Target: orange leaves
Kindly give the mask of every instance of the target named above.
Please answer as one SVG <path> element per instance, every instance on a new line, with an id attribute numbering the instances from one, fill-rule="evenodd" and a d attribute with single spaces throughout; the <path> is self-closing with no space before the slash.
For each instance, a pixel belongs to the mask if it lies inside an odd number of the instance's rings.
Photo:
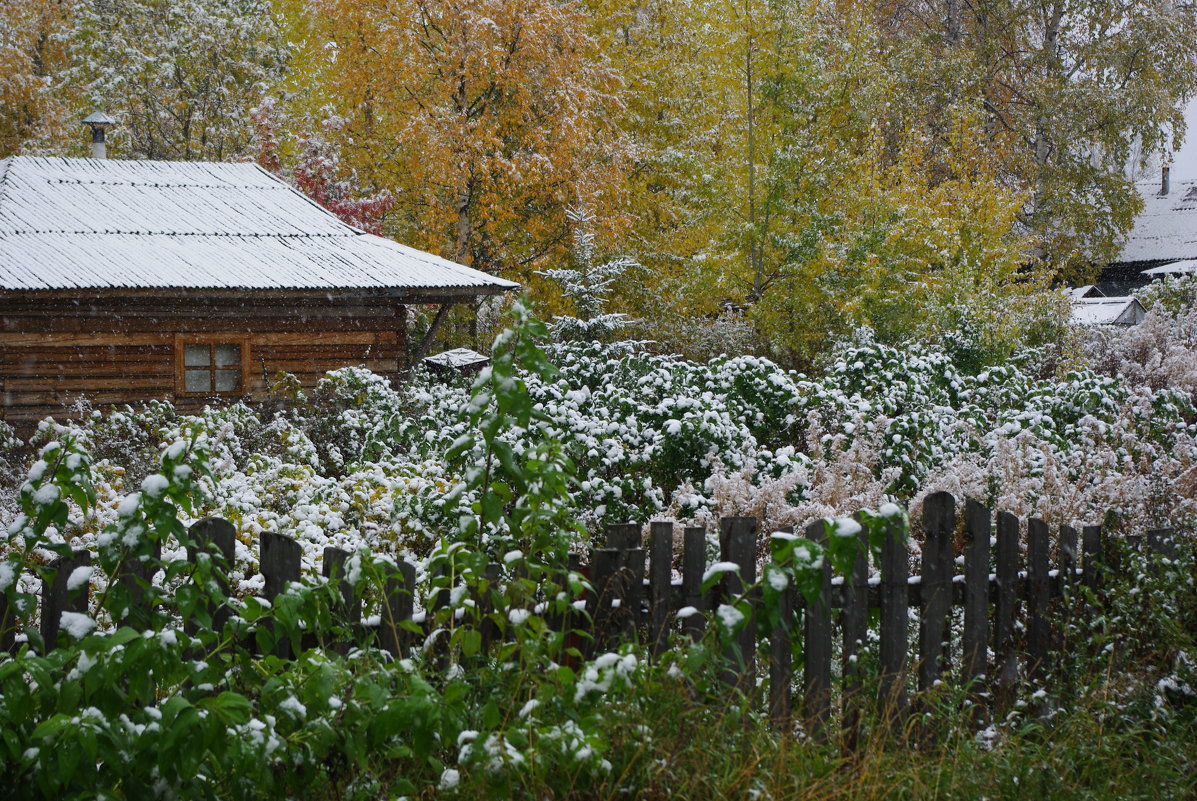
<path id="1" fill-rule="evenodd" d="M 588 19 L 577 5 L 538 0 L 312 0 L 317 35 L 326 39 L 316 69 L 325 79 L 330 100 L 345 120 L 344 150 L 347 161 L 376 187 L 393 189 L 398 199 L 399 235 L 412 243 L 487 271 L 523 280 L 550 254 L 563 252 L 566 241 L 564 208 L 581 196 L 605 212 L 623 173 L 627 147 L 615 126 L 620 105 L 615 93 L 621 83 L 586 32 Z"/>
<path id="2" fill-rule="evenodd" d="M 54 96 L 53 74 L 66 64 L 66 53 L 62 38 L 70 21 L 70 3 L 63 0 L 0 0 L 0 91 L 0 157 L 10 155 L 25 146 L 38 144 L 60 132 L 67 122 L 67 109 L 60 99 Z"/>

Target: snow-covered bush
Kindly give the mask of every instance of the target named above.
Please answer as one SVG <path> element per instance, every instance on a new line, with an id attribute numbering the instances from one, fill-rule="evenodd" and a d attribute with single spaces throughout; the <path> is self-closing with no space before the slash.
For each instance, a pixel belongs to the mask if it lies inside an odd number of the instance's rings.
<path id="1" fill-rule="evenodd" d="M 517 458 L 529 458 L 547 441 L 577 470 L 571 508 L 592 534 L 609 523 L 669 518 L 708 525 L 723 514 L 754 514 L 771 527 L 843 515 L 890 501 L 913 502 L 916 521 L 922 497 L 941 488 L 1055 524 L 1105 521 L 1138 529 L 1190 522 L 1197 497 L 1197 450 L 1189 385 L 1154 379 L 1158 372 L 1134 370 L 1128 357 L 1046 378 L 1031 357 L 969 374 L 958 366 L 952 344 L 891 347 L 862 334 L 840 347 L 825 374 L 814 378 L 785 371 L 766 359 L 742 356 L 701 363 L 593 343 L 558 343 L 548 351 L 556 370 L 539 373 L 515 368 L 535 415 L 495 432 L 495 441 Z M 127 408 L 69 423 L 46 424 L 36 443 L 71 436 L 91 451 L 98 506 L 87 514 L 72 512 L 72 535 L 82 548 L 115 516 L 120 497 L 138 485 L 162 446 L 197 425 L 210 442 L 212 475 L 195 516 L 222 515 L 236 523 L 241 537 L 237 568 L 250 576 L 255 536 L 265 530 L 287 531 L 301 541 L 308 566 L 316 567 L 325 544 L 369 547 L 417 559 L 459 528 L 458 504 L 479 500 L 469 481 L 471 466 L 485 462 L 485 445 L 476 438 L 450 460 L 446 454 L 474 432 L 468 384 L 419 375 L 400 387 L 357 367 L 333 372 L 311 392 L 290 391 L 258 407 L 236 404 L 185 417 L 161 402 L 138 414 Z M 1180 327 L 1153 346 L 1170 348 L 1176 364 L 1197 363 Z M 1120 354 L 1133 354 L 1151 338 L 1143 326 L 1107 340 Z"/>

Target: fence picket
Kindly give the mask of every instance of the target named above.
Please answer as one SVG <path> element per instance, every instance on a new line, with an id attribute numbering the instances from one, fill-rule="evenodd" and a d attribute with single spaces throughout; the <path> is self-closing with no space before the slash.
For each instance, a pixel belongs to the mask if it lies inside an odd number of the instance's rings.
<path id="1" fill-rule="evenodd" d="M 652 522 L 650 530 L 651 570 L 650 591 L 650 638 L 652 645 L 651 653 L 655 659 L 667 649 L 671 620 L 672 568 L 674 525 L 670 522 Z"/>
<path id="2" fill-rule="evenodd" d="M 822 588 L 817 602 L 807 604 L 804 617 L 804 686 L 803 713 L 808 733 L 823 732 L 830 717 L 831 685 L 831 659 L 832 655 L 830 562 L 825 558 L 822 565 Z M 826 547 L 826 525 L 823 520 L 817 520 L 808 526 L 804 533 L 806 538 Z"/>
<path id="3" fill-rule="evenodd" d="M 288 582 L 299 582 L 301 569 L 301 548 L 297 542 L 283 535 L 271 532 L 263 532 L 260 536 L 260 572 L 265 577 L 263 597 L 272 602 L 284 591 Z M 287 640 L 280 640 L 276 645 L 276 654 L 284 660 L 292 656 L 292 644 Z"/>
<path id="4" fill-rule="evenodd" d="M 381 630 L 380 645 L 396 659 L 405 658 L 410 650 L 411 634 L 401 624 L 411 621 L 414 613 L 415 583 L 416 568 L 406 561 L 400 561 L 397 566 L 397 574 L 389 577 L 386 582 L 385 595 L 381 609 Z"/>
<path id="5" fill-rule="evenodd" d="M 83 582 L 81 586 L 71 590 L 68 585 L 71 577 L 76 569 L 89 566 L 91 562 L 91 553 L 85 550 L 74 550 L 71 555 L 60 557 L 49 564 L 49 569 L 53 574 L 51 579 L 43 584 L 41 631 L 46 653 L 57 648 L 62 616 L 65 611 L 84 614 L 88 613 L 88 582 Z"/>
<path id="6" fill-rule="evenodd" d="M 948 617 L 951 605 L 951 583 L 953 570 L 951 537 L 955 527 L 955 499 L 947 492 L 937 492 L 927 497 L 924 503 L 924 535 L 921 586 L 921 615 L 920 619 L 918 685 L 920 692 L 930 689 L 941 676 L 946 666 L 948 627 Z"/>
<path id="7" fill-rule="evenodd" d="M 723 517 L 721 521 L 721 538 L 722 560 L 739 565 L 739 573 L 729 572 L 723 574 L 721 582 L 721 599 L 723 603 L 732 604 L 756 581 L 756 561 L 755 557 L 757 520 L 749 517 Z M 756 627 L 755 612 L 751 610 L 726 655 L 728 666 L 721 674 L 723 681 L 749 698 L 755 685 L 755 663 Z"/>
<path id="8" fill-rule="evenodd" d="M 687 527 L 684 531 L 682 585 L 683 606 L 691 607 L 701 612 L 709 610 L 709 606 L 702 592 L 702 578 L 705 571 L 706 557 L 706 533 L 703 527 Z M 701 637 L 705 627 L 705 616 L 698 614 L 692 614 L 682 620 L 681 631 L 695 641 Z"/>
<path id="9" fill-rule="evenodd" d="M 1046 671 L 1050 637 L 1050 628 L 1048 616 L 1048 606 L 1050 602 L 1048 526 L 1041 519 L 1031 518 L 1028 522 L 1028 542 L 1027 547 L 1028 569 L 1027 638 L 1028 675 L 1038 678 Z"/>
<path id="10" fill-rule="evenodd" d="M 905 713 L 907 703 L 906 682 L 908 603 L 908 574 L 907 547 L 898 521 L 891 518 L 887 524 L 881 551 L 880 618 L 880 699 L 892 723 L 899 724 Z"/>
<path id="11" fill-rule="evenodd" d="M 1082 554 L 1083 584 L 1085 588 L 1094 594 L 1099 592 L 1103 584 L 1104 563 L 1105 559 L 1102 527 L 1098 525 L 1082 527 Z"/>
<path id="12" fill-rule="evenodd" d="M 227 598 L 230 593 L 227 571 L 234 564 L 236 535 L 236 529 L 230 522 L 221 518 L 208 517 L 195 522 L 188 531 L 191 542 L 187 548 L 188 561 L 195 565 L 203 553 L 209 559 L 214 557 L 218 560 L 211 565 L 212 575 L 221 596 Z M 227 605 L 223 601 L 210 600 L 207 607 L 214 631 L 222 631 L 230 615 Z M 199 629 L 193 621 L 184 621 L 184 629 L 191 635 Z"/>
<path id="13" fill-rule="evenodd" d="M 989 577 L 991 514 L 988 508 L 971 498 L 966 501 L 965 510 L 966 535 L 963 649 L 963 670 L 962 675 L 966 682 L 978 680 L 988 672 L 987 660 L 989 609 Z"/>
<path id="14" fill-rule="evenodd" d="M 594 622 L 594 629 L 590 652 L 600 648 L 607 650 L 619 640 L 615 629 L 612 602 L 617 601 L 621 604 L 623 595 L 619 573 L 620 552 L 613 548 L 600 548 L 592 551 L 592 567 L 595 596 L 591 614 Z"/>
<path id="15" fill-rule="evenodd" d="M 1016 516 L 1008 512 L 999 512 L 997 519 L 996 575 L 997 597 L 995 616 L 994 640 L 996 684 L 995 693 L 1000 708 L 1004 708 L 1012 699 L 1013 688 L 1018 679 L 1018 663 L 1014 639 L 1019 567 L 1019 535 L 1020 523 Z"/>
<path id="16" fill-rule="evenodd" d="M 780 593 L 777 625 L 769 634 L 770 649 L 769 666 L 769 715 L 774 724 L 780 728 L 785 728 L 792 714 L 793 651 L 792 647 L 795 613 L 795 589 L 792 585 L 787 587 Z M 793 526 L 787 526 L 778 530 L 786 534 L 793 534 Z"/>
<path id="17" fill-rule="evenodd" d="M 860 660 L 861 652 L 867 639 L 869 599 L 868 594 L 868 559 L 869 547 L 867 531 L 862 527 L 858 537 L 858 548 L 851 574 L 844 579 L 843 609 L 841 614 L 843 669 L 843 700 L 842 723 L 845 734 L 845 747 L 850 752 L 856 750 L 861 711 L 860 704 L 863 670 Z"/>
<path id="18" fill-rule="evenodd" d="M 1010 512 L 996 514 L 971 498 L 964 503 L 964 582 L 960 596 L 954 596 L 953 536 L 956 529 L 956 501 L 946 493 L 936 493 L 925 500 L 921 577 L 910 581 L 908 549 L 900 519 L 887 519 L 880 554 L 880 587 L 872 598 L 868 577 L 868 534 L 861 530 L 857 556 L 839 588 L 832 585 L 829 561 L 824 560 L 820 601 L 807 605 L 792 585 L 780 595 L 778 624 L 770 631 L 768 716 L 781 728 L 793 718 L 793 643 L 800 609 L 803 622 L 803 718 L 811 735 L 825 734 L 832 712 L 833 609 L 838 606 L 842 638 L 842 729 L 847 752 L 855 748 L 863 692 L 859 654 L 869 635 L 869 607 L 880 607 L 879 696 L 887 716 L 896 725 L 905 717 L 910 648 L 908 633 L 910 603 L 920 605 L 917 680 L 919 691 L 930 689 L 951 667 L 948 634 L 953 604 L 964 603 L 960 677 L 971 684 L 989 675 L 999 710 L 1009 705 L 1020 675 L 1020 657 L 1026 656 L 1026 676 L 1044 678 L 1051 658 L 1068 674 L 1069 626 L 1078 584 L 1085 584 L 1089 604 L 1099 602 L 1107 567 L 1101 526 L 1060 527 L 1053 579 L 1048 526 L 1040 519 L 1027 520 L 1025 581 L 1020 574 L 1020 520 Z M 760 601 L 757 579 L 758 523 L 753 517 L 726 517 L 720 521 L 721 560 L 738 565 L 739 573 L 724 572 L 713 594 L 702 593 L 707 543 L 704 528 L 684 529 L 681 587 L 672 584 L 674 523 L 658 521 L 651 523 L 648 552 L 649 582 L 645 582 L 646 557 L 639 524 L 610 526 L 605 547 L 593 550 L 588 567 L 572 556 L 569 569 L 589 573 L 594 590 L 586 595 L 592 638 L 591 648 L 613 649 L 645 632 L 653 659 L 664 653 L 679 605 L 709 611 L 720 603 L 736 604 L 748 614 L 725 653 L 720 678 L 751 701 L 756 685 L 757 626 Z M 41 635 L 47 650 L 57 647 L 63 611 L 88 612 L 86 588 L 66 589 L 72 573 L 92 560 L 88 551 L 78 551 L 51 564 L 42 591 Z M 413 619 L 416 567 L 403 561 L 386 583 L 379 643 L 397 659 L 407 655 L 414 641 L 403 625 Z M 228 521 L 210 517 L 190 527 L 187 556 L 194 564 L 215 556 L 212 577 L 228 595 L 227 567 L 234 560 L 235 530 Z M 274 603 L 290 581 L 300 581 L 301 547 L 293 539 L 270 532 L 261 535 L 259 564 L 265 580 L 263 596 Z M 351 553 L 330 546 L 324 552 L 322 572 L 340 591 L 337 613 L 351 626 L 360 626 L 363 604 L 345 577 Z M 492 562 L 484 572 L 490 590 L 477 599 L 484 655 L 499 637 L 491 617 L 502 569 Z M 1172 529 L 1156 529 L 1139 539 L 1152 554 L 1154 571 L 1178 554 Z M 578 646 L 581 612 L 568 610 L 550 615 L 550 626 L 567 631 L 566 648 Z M 110 579 L 142 591 L 152 562 L 130 563 Z M 0 647 L 11 649 L 17 626 L 0 595 Z M 689 615 L 680 626 L 683 633 L 698 639 L 706 625 L 704 615 Z M 805 528 L 807 539 L 826 545 L 827 531 L 821 519 Z M 209 610 L 218 628 L 228 618 L 228 606 L 216 600 Z M 1026 607 L 1026 627 L 1021 649 L 1015 632 L 1020 603 Z M 441 587 L 427 602 L 434 609 L 448 602 L 448 588 Z M 290 659 L 293 645 L 288 639 L 275 645 L 278 656 Z M 531 582 L 508 586 L 527 596 Z M 991 636 L 995 659 L 989 666 L 986 647 Z M 996 553 L 991 556 L 991 531 L 996 521 Z M 576 668 L 576 651 L 562 660 Z M 1049 613 L 1058 593 L 1058 617 Z"/>
<path id="19" fill-rule="evenodd" d="M 7 596 L 2 592 L 0 592 L 0 652 L 11 652 L 13 648 L 17 628 L 15 614 L 11 616 L 7 600 Z"/>
<path id="20" fill-rule="evenodd" d="M 1062 525 L 1059 530 L 1059 536 L 1057 558 L 1060 594 L 1061 600 L 1059 606 L 1059 630 L 1054 647 L 1058 655 L 1057 663 L 1063 670 L 1070 664 L 1071 628 L 1073 622 L 1074 610 L 1076 573 L 1079 536 L 1076 529 L 1067 525 Z"/>

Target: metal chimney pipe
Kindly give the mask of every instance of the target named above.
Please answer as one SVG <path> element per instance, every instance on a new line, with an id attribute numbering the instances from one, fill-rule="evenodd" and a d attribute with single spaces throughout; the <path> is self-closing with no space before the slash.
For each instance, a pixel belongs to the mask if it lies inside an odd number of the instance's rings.
<path id="1" fill-rule="evenodd" d="M 116 125 L 115 121 L 103 113 L 97 111 L 85 118 L 82 124 L 91 129 L 91 158 L 96 159 L 106 159 L 106 130 Z"/>
<path id="2" fill-rule="evenodd" d="M 1161 183 L 1160 196 L 1167 196 L 1170 191 L 1170 166 L 1163 166 L 1161 173 Z"/>
<path id="3" fill-rule="evenodd" d="M 91 151 L 91 158 L 101 160 L 106 159 L 106 150 L 105 131 L 101 128 L 92 128 Z"/>

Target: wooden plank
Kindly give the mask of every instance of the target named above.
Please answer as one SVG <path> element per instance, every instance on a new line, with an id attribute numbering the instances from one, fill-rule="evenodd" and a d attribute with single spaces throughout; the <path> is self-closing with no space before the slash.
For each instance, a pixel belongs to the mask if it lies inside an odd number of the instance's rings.
<path id="1" fill-rule="evenodd" d="M 14 332 L 10 331 L 0 331 L 0 345 L 9 348 L 27 347 L 42 348 L 57 344 L 69 347 L 150 346 L 171 346 L 173 334 L 159 331 L 133 334 L 121 332 L 58 332 L 42 330 Z"/>
<path id="2" fill-rule="evenodd" d="M 1047 524 L 1039 519 L 1033 518 L 1028 521 L 1027 555 L 1028 559 L 1027 646 L 1029 675 L 1040 679 L 1046 671 L 1049 647 L 1050 629 L 1048 618 L 1048 605 L 1050 600 L 1049 583 L 1049 537 Z"/>
<path id="3" fill-rule="evenodd" d="M 858 539 L 858 550 L 850 575 L 845 578 L 846 595 L 844 599 L 842 616 L 843 690 L 843 706 L 842 721 L 845 737 L 845 747 L 848 752 L 854 752 L 857 748 L 860 722 L 862 713 L 861 704 L 864 671 L 859 658 L 867 639 L 869 598 L 868 573 L 869 542 L 867 530 L 862 526 Z"/>
<path id="4" fill-rule="evenodd" d="M 1020 524 L 1018 518 L 1009 512 L 1000 512 L 997 517 L 996 580 L 998 590 L 995 611 L 994 641 L 996 684 L 995 694 L 1000 707 L 1006 707 L 1012 700 L 1013 689 L 1018 679 L 1018 662 L 1014 639 L 1019 567 L 1019 534 Z"/>
<path id="5" fill-rule="evenodd" d="M 165 378 L 173 382 L 173 358 L 162 357 L 152 361 L 127 361 L 98 363 L 74 362 L 70 361 L 29 364 L 4 363 L 0 373 L 13 377 L 48 379 L 59 377 L 103 377 L 108 378 L 124 376 L 158 379 Z"/>
<path id="6" fill-rule="evenodd" d="M 320 376 L 324 373 L 346 367 L 363 366 L 371 371 L 381 373 L 396 372 L 398 364 L 395 360 L 377 359 L 351 359 L 304 359 L 267 361 L 265 366 L 268 373 L 284 372 Z M 261 373 L 261 364 L 251 355 L 251 372 Z"/>
<path id="7" fill-rule="evenodd" d="M 907 703 L 906 680 L 908 605 L 908 592 L 907 581 L 909 569 L 906 544 L 899 520 L 889 518 L 881 553 L 880 610 L 880 700 L 891 723 L 898 725 L 904 717 Z"/>
<path id="8" fill-rule="evenodd" d="M 769 714 L 773 725 L 784 731 L 788 726 L 792 713 L 793 649 L 793 637 L 796 607 L 796 590 L 791 583 L 780 594 L 778 600 L 778 621 L 776 627 L 769 633 L 770 647 L 769 670 Z M 793 526 L 786 526 L 778 530 L 783 533 L 793 535 Z"/>
<path id="9" fill-rule="evenodd" d="M 414 609 L 416 569 L 408 562 L 400 560 L 398 564 L 397 574 L 387 578 L 384 602 L 382 606 L 381 647 L 396 659 L 405 658 L 410 651 L 412 638 L 411 633 L 401 625 L 412 620 Z"/>
<path id="10" fill-rule="evenodd" d="M 74 362 L 133 361 L 156 359 L 172 356 L 173 350 L 169 343 L 133 345 L 128 344 L 99 346 L 74 343 L 51 344 L 39 343 L 35 346 L 16 346 L 6 343 L 0 342 L 3 352 L 2 360 L 6 363 L 22 363 L 28 361 Z"/>
<path id="11" fill-rule="evenodd" d="M 1158 529 L 1147 531 L 1147 543 L 1149 555 L 1151 556 L 1149 568 L 1151 574 L 1156 576 L 1160 575 L 1165 564 L 1171 565 L 1177 557 L 1175 534 L 1174 529 Z"/>
<path id="12" fill-rule="evenodd" d="M 149 630 L 152 626 L 152 610 L 146 603 L 146 595 L 161 559 L 161 540 L 155 540 L 152 552 L 148 557 L 140 557 L 128 552 L 117 568 L 114 580 L 128 591 L 130 599 L 130 607 L 122 614 L 118 623 L 122 626 L 129 626 L 138 630 Z"/>
<path id="13" fill-rule="evenodd" d="M 263 596 L 272 602 L 284 591 L 288 582 L 299 582 L 301 567 L 301 548 L 297 542 L 283 535 L 271 532 L 263 532 L 260 536 L 260 571 L 265 578 Z M 292 657 L 292 644 L 284 639 L 276 643 L 276 653 L 280 658 L 287 659 Z"/>
<path id="14" fill-rule="evenodd" d="M 85 550 L 76 550 L 69 556 L 61 556 L 49 564 L 50 580 L 43 582 L 41 632 L 46 654 L 58 647 L 63 612 L 86 614 L 88 610 L 89 585 L 85 582 L 73 591 L 68 589 L 69 578 L 76 569 L 89 566 L 91 561 L 91 553 Z"/>
<path id="15" fill-rule="evenodd" d="M 951 540 L 955 525 L 955 499 L 947 492 L 935 492 L 924 500 L 924 528 L 925 536 L 922 552 L 922 575 L 921 579 L 922 601 L 919 637 L 918 689 L 922 692 L 929 690 L 942 676 L 947 666 L 947 652 L 948 617 L 951 605 L 951 584 L 953 569 Z"/>
<path id="16" fill-rule="evenodd" d="M 11 615 L 6 593 L 0 592 L 0 653 L 12 652 L 18 625 L 15 613 Z M 14 576 L 14 581 L 18 578 Z"/>
<path id="17" fill-rule="evenodd" d="M 318 346 L 396 344 L 400 336 L 397 331 L 389 329 L 378 330 L 330 331 L 322 331 L 315 327 L 310 331 L 301 333 L 291 332 L 251 333 L 249 337 L 250 344 L 255 348 L 303 346 Z"/>
<path id="18" fill-rule="evenodd" d="M 326 546 L 323 553 L 322 568 L 322 575 L 331 582 L 338 582 L 341 601 L 339 612 L 348 624 L 355 625 L 361 622 L 361 601 L 350 582 L 345 579 L 347 569 L 346 565 L 352 554 L 348 551 L 330 546 Z"/>
<path id="19" fill-rule="evenodd" d="M 831 669 L 832 647 L 830 592 L 830 561 L 825 558 L 822 565 L 822 586 L 818 601 L 806 605 L 804 620 L 804 687 L 803 713 L 808 734 L 824 733 L 831 711 Z M 804 537 L 826 548 L 826 523 L 820 519 L 807 526 Z"/>
<path id="20" fill-rule="evenodd" d="M 1064 525 L 1059 528 L 1059 537 L 1057 559 L 1059 579 L 1058 583 L 1061 600 L 1059 607 L 1059 629 L 1056 645 L 1059 669 L 1067 681 L 1072 682 L 1071 641 L 1071 629 L 1074 617 L 1076 573 L 1079 537 L 1077 530 L 1070 526 Z"/>
<path id="21" fill-rule="evenodd" d="M 226 598 L 230 595 L 228 571 L 235 563 L 236 529 L 230 522 L 222 518 L 208 517 L 194 523 L 188 530 L 191 542 L 187 546 L 187 559 L 193 564 L 197 563 L 202 553 L 212 560 L 212 576 L 216 581 L 220 595 Z M 211 600 L 207 606 L 214 630 L 222 631 L 231 613 L 222 600 Z M 199 629 L 195 621 L 188 620 L 184 622 L 186 632 L 193 634 Z"/>
<path id="22" fill-rule="evenodd" d="M 383 355 L 383 350 L 386 346 L 376 343 L 369 344 L 295 345 L 282 347 L 271 345 L 251 345 L 254 359 L 279 360 L 294 360 L 306 358 L 340 359 L 349 356 L 360 358 L 370 358 L 372 353 L 377 358 L 389 358 Z"/>
<path id="23" fill-rule="evenodd" d="M 1090 596 L 1086 606 L 1092 613 L 1094 602 L 1104 585 L 1105 559 L 1102 526 L 1083 526 L 1082 533 L 1082 552 L 1083 584 Z"/>
<path id="24" fill-rule="evenodd" d="M 487 654 L 494 643 L 498 642 L 502 632 L 497 622 L 490 616 L 496 612 L 494 599 L 499 590 L 499 583 L 503 569 L 499 563 L 489 562 L 484 570 L 484 577 L 486 582 L 487 590 L 483 597 L 478 602 L 482 621 L 480 625 L 482 641 L 481 654 Z M 567 628 L 572 620 L 567 615 Z"/>
<path id="25" fill-rule="evenodd" d="M 987 654 L 989 638 L 988 626 L 989 610 L 989 579 L 991 516 L 990 510 L 970 497 L 965 504 L 966 541 L 965 552 L 965 591 L 963 643 L 963 677 L 966 682 L 978 680 L 987 673 Z"/>
<path id="26" fill-rule="evenodd" d="M 56 407 L 67 406 L 79 400 L 86 400 L 97 406 L 133 404 L 155 399 L 162 399 L 166 393 L 142 389 L 125 391 L 115 390 L 101 390 L 89 391 L 85 390 L 32 392 L 6 392 L 6 403 L 11 406 L 29 406 Z"/>
<path id="27" fill-rule="evenodd" d="M 671 603 L 674 524 L 670 522 L 654 521 L 650 528 L 651 595 L 650 602 L 650 630 L 651 652 L 654 659 L 660 656 L 667 649 L 672 614 Z"/>
<path id="28" fill-rule="evenodd" d="M 755 557 L 757 520 L 749 517 L 723 517 L 720 522 L 720 535 L 722 560 L 739 565 L 739 574 L 730 572 L 724 573 L 721 579 L 721 597 L 723 603 L 734 604 L 744 591 L 756 582 L 756 564 Z M 720 674 L 723 681 L 736 691 L 751 699 L 755 686 L 755 666 L 756 622 L 754 613 L 750 613 L 725 653 L 726 668 Z"/>
<path id="29" fill-rule="evenodd" d="M 645 569 L 645 551 L 641 546 L 620 551 L 620 570 L 623 596 L 619 611 L 620 629 L 622 637 L 626 642 L 636 641 L 641 622 L 644 591 Z"/>
<path id="30" fill-rule="evenodd" d="M 683 606 L 691 607 L 701 612 L 708 611 L 709 606 L 705 601 L 701 588 L 706 561 L 706 533 L 703 527 L 688 527 L 684 529 L 682 585 Z M 683 619 L 681 624 L 682 632 L 694 641 L 701 638 L 705 625 L 705 619 L 702 614 L 694 614 Z"/>
<path id="31" fill-rule="evenodd" d="M 618 577 L 620 557 L 620 551 L 614 548 L 593 549 L 591 557 L 592 579 L 595 588 L 594 603 L 588 605 L 593 623 L 593 639 L 591 645 L 592 654 L 598 648 L 609 650 L 612 644 L 617 644 L 618 635 L 615 629 L 611 603 L 616 600 L 622 603 L 621 583 Z"/>
<path id="32" fill-rule="evenodd" d="M 619 550 L 624 550 L 639 547 L 641 543 L 641 527 L 637 524 L 615 524 L 607 526 L 607 547 Z"/>
<path id="33" fill-rule="evenodd" d="M 166 314 L 140 315 L 131 312 L 118 317 L 93 317 L 77 314 L 68 317 L 53 313 L 22 318 L 0 317 L 0 324 L 4 331 L 27 335 L 43 329 L 47 334 L 100 336 L 143 335 L 164 331 L 192 334 L 217 333 L 233 331 L 252 334 L 299 333 L 312 331 L 345 332 L 385 330 L 394 323 L 393 318 L 383 315 L 366 316 L 353 314 L 354 309 L 343 309 L 344 316 L 338 316 L 335 311 L 327 315 L 305 315 L 299 310 L 272 315 L 255 315 L 214 312 L 204 317 L 183 317 Z"/>
<path id="34" fill-rule="evenodd" d="M 173 389 L 173 380 L 165 375 L 161 377 L 142 377 L 126 376 L 122 377 L 80 376 L 59 376 L 32 377 L 12 376 L 6 378 L 6 389 L 11 392 L 40 391 L 86 393 L 90 391 L 125 389 L 140 390 L 166 389 L 166 391 Z"/>

